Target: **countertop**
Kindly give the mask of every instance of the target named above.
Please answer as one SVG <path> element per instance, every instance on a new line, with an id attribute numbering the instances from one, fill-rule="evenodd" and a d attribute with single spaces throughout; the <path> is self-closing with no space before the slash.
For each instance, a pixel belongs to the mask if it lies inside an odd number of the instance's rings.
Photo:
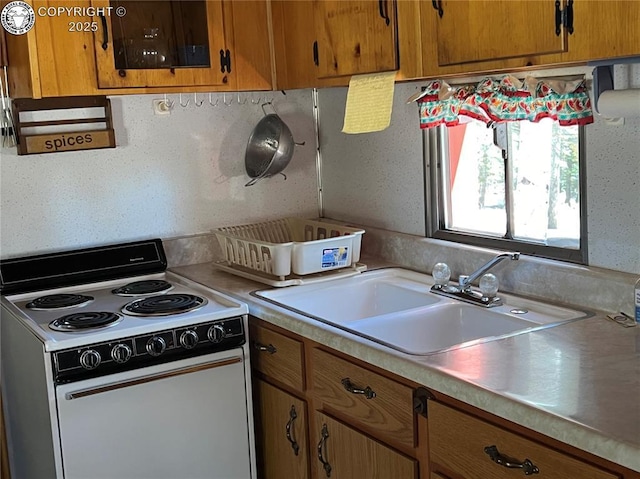
<path id="1" fill-rule="evenodd" d="M 606 319 L 604 313 L 563 325 L 427 356 L 414 356 L 402 353 L 304 316 L 279 307 L 252 296 L 249 292 L 271 288 L 264 284 L 241 278 L 219 270 L 211 263 L 170 268 L 176 273 L 236 298 L 248 304 L 251 314 L 273 324 L 340 351 L 496 415 L 636 471 L 640 472 L 640 327 L 625 328 Z"/>

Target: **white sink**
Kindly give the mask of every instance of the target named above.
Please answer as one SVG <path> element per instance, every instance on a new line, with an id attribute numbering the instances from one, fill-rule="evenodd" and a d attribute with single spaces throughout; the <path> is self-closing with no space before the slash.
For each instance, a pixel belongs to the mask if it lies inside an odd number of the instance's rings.
<path id="1" fill-rule="evenodd" d="M 435 295 L 428 293 L 430 286 L 422 281 L 421 275 L 410 271 L 394 268 L 363 273 L 358 276 L 330 281 L 318 284 L 303 285 L 256 292 L 257 295 L 307 315 L 337 323 L 344 324 L 359 320 L 420 308 L 438 303 L 440 299 Z"/>
<path id="2" fill-rule="evenodd" d="M 430 293 L 432 282 L 431 276 L 399 268 L 391 268 L 366 272 L 354 277 L 334 280 L 323 283 L 288 287 L 255 292 L 257 296 L 288 309 L 346 330 L 403 352 L 416 355 L 425 355 L 453 348 L 530 331 L 589 316 L 588 313 L 508 295 L 501 295 L 504 305 L 491 308 L 485 308 Z"/>

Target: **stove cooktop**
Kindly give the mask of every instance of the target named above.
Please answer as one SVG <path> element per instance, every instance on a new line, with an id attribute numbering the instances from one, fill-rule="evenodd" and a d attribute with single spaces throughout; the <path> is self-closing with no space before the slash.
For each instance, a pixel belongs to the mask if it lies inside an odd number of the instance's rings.
<path id="1" fill-rule="evenodd" d="M 154 274 L 28 293 L 5 296 L 2 301 L 6 307 L 43 341 L 46 352 L 75 347 L 173 328 L 198 324 L 209 321 L 247 314 L 248 310 L 245 305 L 215 291 L 169 272 Z M 95 327 L 83 327 L 91 322 L 95 322 Z M 81 325 L 77 330 L 68 324 Z"/>

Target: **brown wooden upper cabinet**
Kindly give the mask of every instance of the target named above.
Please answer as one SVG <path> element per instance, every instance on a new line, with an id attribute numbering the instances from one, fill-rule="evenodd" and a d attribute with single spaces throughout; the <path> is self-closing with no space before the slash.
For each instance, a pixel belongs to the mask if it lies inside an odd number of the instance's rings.
<path id="1" fill-rule="evenodd" d="M 464 73 L 488 72 L 560 64 L 582 63 L 591 60 L 640 55 L 640 2 L 629 0 L 594 1 L 590 0 L 433 0 L 421 2 L 421 30 L 422 76 L 428 77 Z"/>
<path id="2" fill-rule="evenodd" d="M 357 74 L 397 70 L 399 66 L 398 61 L 396 6 L 394 0 L 363 0 L 359 1 L 345 0 L 313 0 L 316 40 L 314 56 L 317 78 L 326 78 Z"/>
<path id="3" fill-rule="evenodd" d="M 313 6 L 310 1 L 290 0 L 272 0 L 271 4 L 275 67 L 277 88 L 281 90 L 313 87 L 316 83 L 316 68 L 314 64 L 313 48 L 315 37 L 313 14 Z"/>
<path id="4" fill-rule="evenodd" d="M 52 15 L 42 16 L 38 15 L 33 29 L 23 35 L 6 35 L 9 64 L 8 70 L 10 94 L 14 98 L 33 98 L 98 94 L 96 81 L 95 62 L 93 50 L 92 17 L 71 17 L 64 15 Z M 48 9 L 56 11 L 60 7 L 70 7 L 66 0 L 34 0 L 30 3 L 36 12 Z M 90 6 L 89 0 L 75 0 L 73 7 L 86 8 Z"/>
<path id="5" fill-rule="evenodd" d="M 594 60 L 640 55 L 640 2 L 633 0 L 610 0 L 604 1 L 574 0 L 573 5 L 573 33 L 568 36 L 569 56 L 580 55 L 581 59 Z"/>
<path id="6" fill-rule="evenodd" d="M 27 97 L 32 98 L 105 94 L 133 94 L 154 92 L 264 90 L 272 90 L 274 83 L 271 60 L 268 6 L 267 0 L 134 1 L 74 0 L 73 6 L 94 13 L 89 7 L 102 7 L 105 15 L 70 17 L 63 15 L 38 16 L 34 28 L 25 35 L 7 35 L 10 92 L 14 98 Z M 69 7 L 69 0 L 31 0 L 35 11 L 56 10 L 60 7 Z"/>
<path id="7" fill-rule="evenodd" d="M 490 60 L 505 59 L 524 56 L 565 52 L 567 47 L 567 31 L 562 25 L 562 3 L 554 0 L 536 0 L 523 2 L 510 0 L 474 0 L 460 1 L 434 0 L 432 15 L 437 15 L 438 64 L 443 66 Z"/>
<path id="8" fill-rule="evenodd" d="M 276 89 L 290 89 L 316 87 L 347 86 L 351 74 L 398 70 L 397 79 L 418 78 L 422 76 L 422 56 L 420 28 L 421 0 L 383 1 L 371 0 L 362 2 L 345 0 L 337 2 L 306 0 L 271 0 L 276 85 Z M 342 8 L 329 13 L 329 9 L 337 5 Z"/>
<path id="9" fill-rule="evenodd" d="M 348 77 L 340 77 L 319 79 L 316 65 L 313 58 L 318 56 L 314 17 L 314 6 L 311 0 L 270 0 L 271 10 L 276 88 L 281 90 L 328 86 L 343 85 L 348 82 Z"/>
<path id="10" fill-rule="evenodd" d="M 94 34 L 98 82 L 99 88 L 151 87 L 172 86 L 233 86 L 235 65 L 234 56 L 229 40 L 232 36 L 232 26 L 224 21 L 223 2 L 215 0 L 168 1 L 136 0 L 92 0 L 93 6 L 105 8 L 106 15 L 101 15 L 99 28 Z"/>

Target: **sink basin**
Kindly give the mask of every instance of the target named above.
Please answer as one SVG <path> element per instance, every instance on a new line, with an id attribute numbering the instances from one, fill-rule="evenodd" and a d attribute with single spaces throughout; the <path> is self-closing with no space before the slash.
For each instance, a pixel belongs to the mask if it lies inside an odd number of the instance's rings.
<path id="1" fill-rule="evenodd" d="M 467 304 L 457 300 L 436 295 L 430 292 L 432 281 L 431 276 L 399 268 L 390 268 L 366 272 L 354 277 L 334 280 L 323 283 L 302 285 L 255 292 L 254 295 L 290 310 L 343 329 L 405 353 L 417 355 L 426 355 L 451 349 L 553 326 L 589 316 L 586 312 L 566 308 L 505 294 L 501 295 L 504 304 L 493 309 Z"/>
<path id="2" fill-rule="evenodd" d="M 304 285 L 257 292 L 256 294 L 295 311 L 318 318 L 344 324 L 368 318 L 387 315 L 393 313 L 421 308 L 438 303 L 439 299 L 436 295 L 428 294 L 429 286 L 422 282 L 415 281 L 395 269 L 393 270 L 380 270 L 385 273 L 369 272 L 342 280 L 335 280 L 315 285 Z"/>
<path id="3" fill-rule="evenodd" d="M 407 353 L 423 355 L 449 348 L 453 346 L 484 338 L 497 337 L 519 332 L 538 325 L 522 318 L 466 304 L 454 304 L 443 302 L 420 314 L 406 314 L 401 311 L 393 321 L 378 318 L 374 318 L 357 328 L 358 332 L 365 336 Z"/>

